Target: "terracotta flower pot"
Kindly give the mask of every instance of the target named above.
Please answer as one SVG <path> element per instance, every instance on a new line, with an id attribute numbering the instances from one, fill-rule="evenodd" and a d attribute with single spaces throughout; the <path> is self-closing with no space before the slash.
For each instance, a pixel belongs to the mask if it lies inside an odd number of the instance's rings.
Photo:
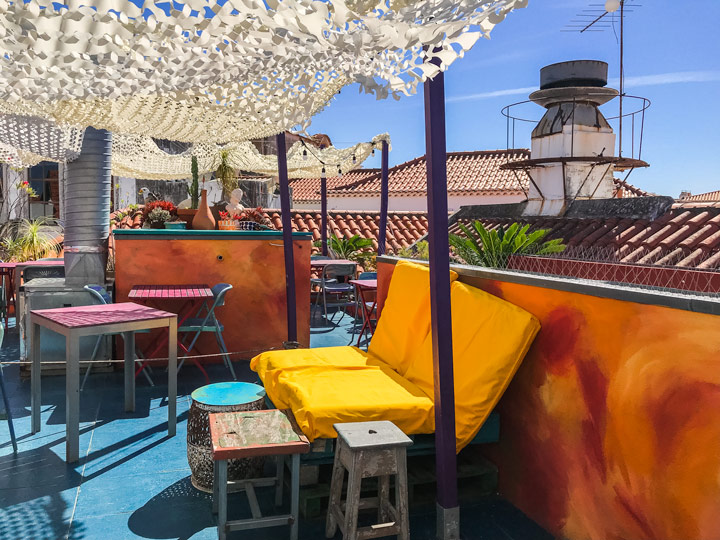
<path id="1" fill-rule="evenodd" d="M 207 190 L 203 189 L 201 192 L 201 198 L 198 210 L 192 222 L 192 228 L 198 230 L 214 230 L 216 222 L 210 210 L 207 200 Z"/>
<path id="2" fill-rule="evenodd" d="M 236 230 L 237 228 L 237 223 L 239 223 L 235 220 L 230 219 L 226 219 L 224 220 L 219 220 L 218 223 L 218 229 L 221 230 Z"/>
<path id="3" fill-rule="evenodd" d="M 178 218 L 187 223 L 187 227 L 190 228 L 193 220 L 197 212 L 197 209 L 191 209 L 177 209 Z"/>

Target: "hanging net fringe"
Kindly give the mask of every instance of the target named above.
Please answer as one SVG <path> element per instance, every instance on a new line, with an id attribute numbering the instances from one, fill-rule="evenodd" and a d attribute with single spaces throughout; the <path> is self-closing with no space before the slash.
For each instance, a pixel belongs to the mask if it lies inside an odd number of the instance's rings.
<path id="1" fill-rule="evenodd" d="M 146 1 L 140 7 L 126 0 L 70 0 L 64 4 L 39 1 L 0 0 L 0 113 L 45 119 L 64 129 L 95 127 L 123 134 L 141 135 L 184 142 L 222 144 L 260 138 L 304 125 L 346 85 L 359 82 L 360 90 L 382 98 L 413 94 L 421 82 L 451 65 L 515 8 L 525 7 L 528 0 L 428 0 L 419 3 L 397 0 L 374 2 L 363 0 L 229 0 L 222 5 L 214 0 L 186 0 L 184 4 Z M 31 152 L 44 157 L 53 157 L 51 144 Z M 25 152 L 25 147 L 9 144 Z M 437 57 L 439 67 L 430 61 Z"/>
<path id="2" fill-rule="evenodd" d="M 169 180 L 190 178 L 191 160 L 193 155 L 197 158 L 199 173 L 203 174 L 216 170 L 221 162 L 220 151 L 228 151 L 227 159 L 230 166 L 237 170 L 273 177 L 277 176 L 277 155 L 262 155 L 252 142 L 231 143 L 226 145 L 196 144 L 179 154 L 169 154 L 159 148 L 151 138 L 131 135 L 113 136 L 112 157 L 112 175 L 135 178 Z M 327 177 L 337 176 L 341 171 L 346 172 L 358 167 L 369 157 L 374 148 L 380 148 L 382 141 L 391 142 L 388 133 L 376 136 L 369 142 L 359 143 L 350 147 L 341 149 L 330 147 L 324 149 L 310 148 L 300 141 L 292 145 L 287 153 L 288 174 L 290 178 L 309 177 L 320 177 L 325 167 Z"/>

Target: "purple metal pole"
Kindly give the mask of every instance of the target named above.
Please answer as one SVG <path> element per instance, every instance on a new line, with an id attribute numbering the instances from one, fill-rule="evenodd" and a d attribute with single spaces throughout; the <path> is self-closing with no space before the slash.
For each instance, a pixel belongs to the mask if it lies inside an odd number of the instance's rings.
<path id="1" fill-rule="evenodd" d="M 447 192 L 444 74 L 440 72 L 434 78 L 424 83 L 425 119 L 426 127 L 426 153 L 428 188 L 428 225 L 432 339 L 433 345 L 437 496 L 437 537 L 446 540 L 459 538 L 459 510 L 458 505 L 454 397 L 453 360 L 449 268 L 448 215 Z"/>
<path id="2" fill-rule="evenodd" d="M 323 172 L 321 178 L 321 247 L 322 245 L 321 251 L 323 256 L 328 256 L 327 237 L 327 181 L 325 172 Z"/>
<path id="3" fill-rule="evenodd" d="M 297 341 L 296 300 L 294 261 L 292 234 L 292 222 L 287 164 L 285 132 L 276 135 L 276 140 L 278 164 L 278 174 L 280 190 L 281 214 L 283 233 L 284 256 L 286 280 L 286 293 L 288 336 L 288 341 Z"/>
<path id="4" fill-rule="evenodd" d="M 388 212 L 389 184 L 389 174 L 388 163 L 389 159 L 388 152 L 388 142 L 383 139 L 382 144 L 381 169 L 381 190 L 380 213 L 380 217 L 378 237 L 378 255 L 383 255 L 386 250 L 386 235 Z"/>

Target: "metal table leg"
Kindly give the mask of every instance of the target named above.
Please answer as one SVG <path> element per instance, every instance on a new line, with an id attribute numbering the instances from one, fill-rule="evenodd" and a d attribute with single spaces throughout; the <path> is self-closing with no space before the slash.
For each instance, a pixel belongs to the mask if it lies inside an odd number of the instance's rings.
<path id="1" fill-rule="evenodd" d="M 168 435 L 173 437 L 176 433 L 177 412 L 177 318 L 173 318 L 169 320 L 168 331 L 168 423 Z M 225 463 L 225 469 L 227 469 L 227 463 Z"/>
<path id="2" fill-rule="evenodd" d="M 124 348 L 124 410 L 127 412 L 135 412 L 135 376 L 134 369 L 135 359 L 134 332 L 131 331 L 127 332 L 123 332 Z"/>
<path id="3" fill-rule="evenodd" d="M 300 454 L 293 454 L 292 457 L 291 484 L 291 510 L 290 510 L 292 522 L 291 523 L 291 532 L 290 536 L 291 540 L 298 540 L 299 521 L 299 488 L 300 482 L 299 478 L 300 472 Z"/>
<path id="4" fill-rule="evenodd" d="M 79 457 L 79 338 L 75 333 L 71 332 L 66 337 L 66 462 L 70 463 L 78 461 Z"/>
<path id="5" fill-rule="evenodd" d="M 277 458 L 276 484 L 275 505 L 279 507 L 282 505 L 284 483 L 285 455 L 278 455 Z"/>
<path id="6" fill-rule="evenodd" d="M 40 343 L 40 326 L 32 322 L 29 326 L 30 332 L 29 338 L 30 348 L 31 370 L 31 430 L 33 434 L 39 432 L 41 428 L 41 367 L 40 362 L 41 358 Z"/>
<path id="7" fill-rule="evenodd" d="M 218 468 L 218 536 L 219 540 L 226 540 L 227 506 L 227 460 L 220 460 L 215 462 Z"/>

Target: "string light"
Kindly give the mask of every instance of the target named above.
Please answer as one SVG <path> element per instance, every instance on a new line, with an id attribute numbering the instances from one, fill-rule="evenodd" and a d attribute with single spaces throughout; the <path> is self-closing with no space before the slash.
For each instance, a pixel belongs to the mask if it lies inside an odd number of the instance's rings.
<path id="1" fill-rule="evenodd" d="M 307 150 L 305 147 L 303 150 L 303 160 L 307 161 Z"/>
<path id="2" fill-rule="evenodd" d="M 326 170 L 324 166 L 322 167 L 322 171 L 321 171 L 323 175 L 326 173 Z"/>
<path id="3" fill-rule="evenodd" d="M 352 163 L 355 164 L 356 164 L 356 160 L 357 162 L 355 154 L 353 154 L 352 159 Z"/>
<path id="4" fill-rule="evenodd" d="M 338 176 L 342 176 L 342 171 L 339 165 L 338 167 Z"/>

